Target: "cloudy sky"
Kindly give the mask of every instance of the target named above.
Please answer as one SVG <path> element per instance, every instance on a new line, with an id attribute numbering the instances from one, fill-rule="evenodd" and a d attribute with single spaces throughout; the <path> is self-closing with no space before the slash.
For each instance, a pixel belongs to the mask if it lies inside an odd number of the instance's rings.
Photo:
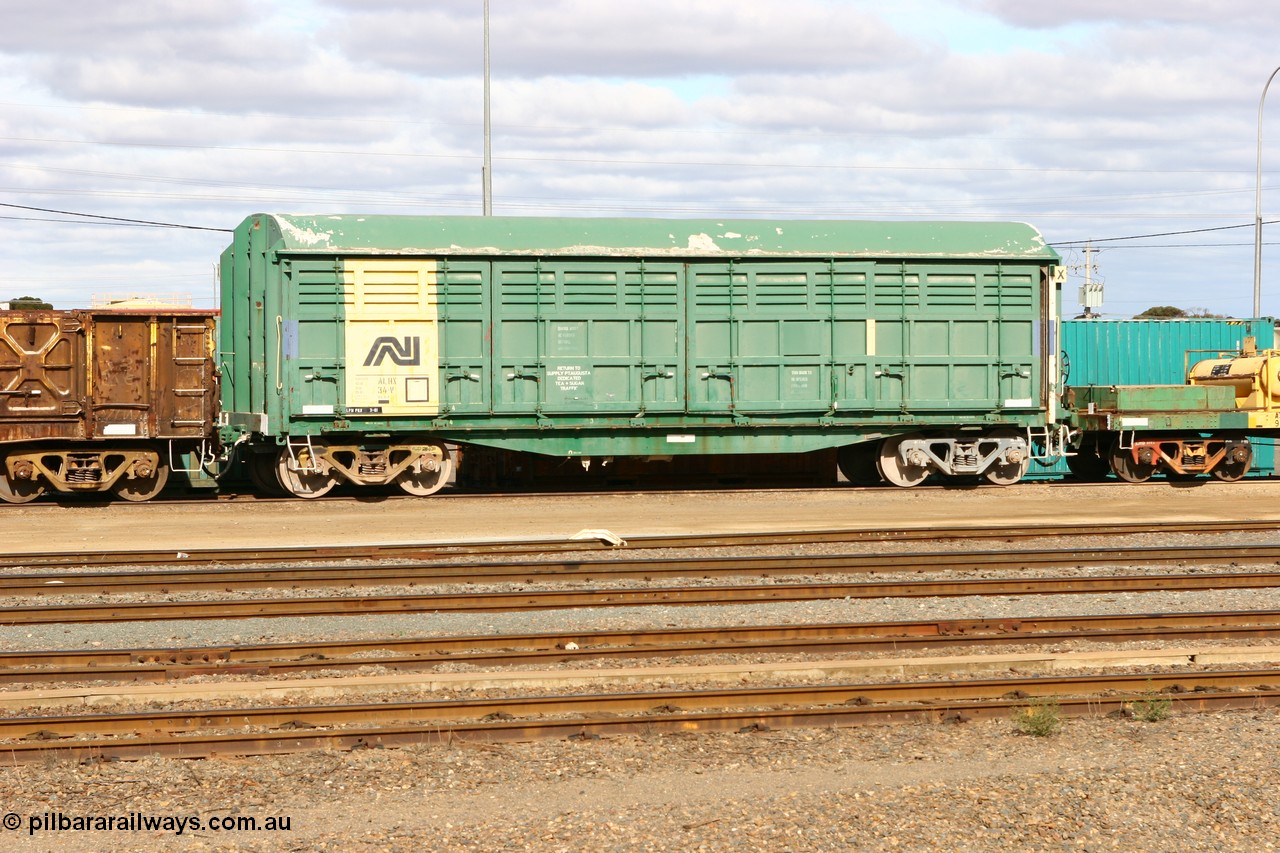
<path id="1" fill-rule="evenodd" d="M 1072 263 L 1083 264 L 1082 241 L 1095 240 L 1107 316 L 1127 317 L 1157 303 L 1251 316 L 1257 113 L 1263 86 L 1280 61 L 1280 4 L 1255 0 L 1055 0 L 644 0 L 490 0 L 494 209 L 500 215 L 1016 220 L 1033 223 Z M 181 294 L 198 306 L 214 305 L 214 265 L 232 227 L 254 211 L 480 215 L 482 150 L 482 0 L 225 0 L 204 4 L 178 0 L 0 2 L 0 264 L 0 299 L 31 294 L 65 308 L 120 294 Z M 1263 121 L 1263 219 L 1280 219 L 1280 108 L 1274 102 Z M 1280 315 L 1280 224 L 1265 230 L 1262 314 Z M 1072 274 L 1067 310 L 1073 308 L 1082 267 Z M 161 229 L 111 218 L 185 226 Z"/>

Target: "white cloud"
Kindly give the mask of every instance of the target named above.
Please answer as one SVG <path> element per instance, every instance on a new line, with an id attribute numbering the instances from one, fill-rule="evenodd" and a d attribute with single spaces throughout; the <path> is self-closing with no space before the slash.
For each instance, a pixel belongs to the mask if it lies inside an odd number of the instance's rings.
<path id="1" fill-rule="evenodd" d="M 652 0 L 642 3 L 601 3 L 594 0 L 546 0 L 536 3 L 499 2 L 491 5 L 490 38 L 493 68 L 504 75 L 535 78 L 553 75 L 656 77 L 753 72 L 777 72 L 869 66 L 916 52 L 909 37 L 893 31 L 875 16 L 838 0 L 794 0 L 785 4 L 763 0 Z M 477 73 L 482 33 L 476 2 L 400 3 L 329 0 L 329 5 L 349 12 L 326 33 L 351 56 L 409 72 L 444 76 Z"/>
<path id="2" fill-rule="evenodd" d="M 1119 3 L 1112 0 L 1057 0 L 1051 3 L 1033 3 L 1022 0 L 967 0 L 966 5 L 985 11 L 1018 26 L 1041 28 L 1055 28 L 1077 23 L 1149 24 L 1154 23 L 1191 24 L 1208 28 L 1231 27 L 1248 28 L 1257 23 L 1273 24 L 1275 20 L 1274 10 L 1256 0 L 1216 0 L 1212 4 L 1199 0 L 1129 0 Z"/>
<path id="3" fill-rule="evenodd" d="M 1167 232 L 1251 222 L 1256 101 L 1275 61 L 1272 34 L 1280 28 L 1280 7 L 1253 2 L 1017 3 L 1000 0 L 792 0 L 654 0 L 644 3 L 492 0 L 495 199 L 498 213 L 800 217 L 1020 218 L 1039 225 L 1051 241 Z M 255 209 L 421 213 L 479 213 L 481 28 L 479 0 L 292 0 L 269 4 L 193 4 L 178 0 L 107 3 L 76 0 L 43 6 L 0 0 L 0 202 L 229 228 Z M 202 294 L 225 235 L 18 221 L 1 219 L 0 260 L 13 287 L 69 305 L 125 282 L 161 291 L 188 287 Z M 1251 231 L 1182 238 L 1181 242 L 1239 244 L 1202 249 L 1109 247 L 1100 262 L 1109 281 L 1108 307 L 1121 314 L 1168 301 L 1240 313 L 1250 310 Z M 1267 124 L 1268 183 L 1280 172 L 1280 105 L 1272 105 Z M 1280 251 L 1268 249 L 1268 280 L 1280 274 Z M 1280 196 L 1269 190 L 1267 208 L 1280 212 Z M 1280 291 L 1267 308 L 1280 313 Z"/>

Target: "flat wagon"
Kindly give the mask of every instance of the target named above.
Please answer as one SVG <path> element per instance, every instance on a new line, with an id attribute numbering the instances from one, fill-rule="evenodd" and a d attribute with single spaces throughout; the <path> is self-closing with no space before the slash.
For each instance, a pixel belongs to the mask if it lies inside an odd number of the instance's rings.
<path id="1" fill-rule="evenodd" d="M 1058 441 L 1055 330 L 1061 280 L 1059 258 L 1029 225 L 1009 224 L 258 215 L 242 223 L 221 259 L 222 441 L 240 447 L 259 483 L 311 498 L 342 482 L 364 485 L 395 483 L 412 494 L 431 494 L 451 475 L 450 445 L 492 448 L 603 462 L 615 457 L 678 457 L 693 454 L 790 454 L 835 448 L 844 473 L 909 487 L 936 473 L 1010 483 L 1022 477 L 1030 457 Z"/>
<path id="2" fill-rule="evenodd" d="M 1239 480 L 1249 472 L 1254 458 L 1253 438 L 1272 443 L 1280 429 L 1280 349 L 1258 349 L 1254 337 L 1248 336 L 1238 352 L 1221 352 L 1205 359 L 1202 352 L 1192 363 L 1193 350 L 1187 353 L 1186 385 L 1088 385 L 1067 387 L 1064 399 L 1079 448 L 1066 459 L 1074 474 L 1083 480 L 1101 481 L 1110 473 L 1127 482 L 1144 482 L 1159 472 L 1175 479 L 1205 474 L 1227 481 Z"/>
<path id="3" fill-rule="evenodd" d="M 216 312 L 147 309 L 135 310 L 0 311 L 0 499 L 13 503 L 31 501 L 49 489 L 59 492 L 110 492 L 129 500 L 145 500 L 159 494 L 177 460 L 212 456 L 218 411 L 218 392 L 214 359 L 216 348 Z"/>

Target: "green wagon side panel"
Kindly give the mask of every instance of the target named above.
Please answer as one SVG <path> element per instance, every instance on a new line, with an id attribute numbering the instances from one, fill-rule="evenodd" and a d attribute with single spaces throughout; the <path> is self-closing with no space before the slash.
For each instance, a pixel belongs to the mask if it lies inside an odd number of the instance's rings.
<path id="1" fill-rule="evenodd" d="M 1059 259 L 1033 228 L 1021 224 L 539 219 L 443 217 L 308 217 L 259 215 L 245 221 L 223 259 L 223 355 L 229 426 L 270 436 L 290 435 L 430 433 L 445 439 L 565 455 L 804 451 L 925 427 L 976 424 L 1045 425 L 1051 398 L 1039 361 L 1051 348 L 1055 287 L 1045 279 Z"/>
<path id="2" fill-rule="evenodd" d="M 490 320 L 489 286 L 490 266 L 487 262 L 456 260 L 438 264 L 438 301 L 440 413 L 475 414 L 482 415 L 490 410 L 490 403 L 494 398 L 493 377 L 490 372 L 489 332 Z"/>
<path id="3" fill-rule="evenodd" d="M 591 261 L 543 260 L 494 261 L 493 265 L 493 383 L 496 390 L 495 413 L 578 414 L 596 412 L 634 413 L 682 410 L 684 385 L 678 371 L 681 360 L 683 265 L 606 257 Z"/>
<path id="4" fill-rule="evenodd" d="M 305 259 L 281 261 L 280 270 L 284 311 L 278 325 L 280 359 L 273 359 L 276 369 L 274 385 L 287 396 L 290 413 L 314 417 L 331 416 L 342 400 L 345 358 L 342 291 L 338 274 L 332 261 Z"/>
<path id="5" fill-rule="evenodd" d="M 880 409 L 899 407 L 914 410 L 984 410 L 1037 408 L 1041 403 L 1040 355 L 1043 350 L 1039 268 L 1006 264 L 923 264 L 876 272 L 875 300 L 868 312 L 875 320 L 874 402 Z"/>
<path id="6" fill-rule="evenodd" d="M 1189 385 L 1125 385 L 1121 386 L 1069 386 L 1067 395 L 1075 397 L 1077 409 L 1086 408 L 1092 403 L 1094 409 L 1110 412 L 1183 412 L 1213 410 L 1233 411 L 1236 405 L 1234 388 L 1227 386 Z"/>
<path id="7" fill-rule="evenodd" d="M 1070 412 L 1070 422 L 1077 428 L 1108 431 L 1121 430 L 1138 432 L 1247 430 L 1249 425 L 1248 412 L 1235 410 L 1235 389 L 1224 386 L 1156 385 L 1140 386 L 1068 386 L 1068 397 L 1075 400 L 1076 408 Z"/>
<path id="8" fill-rule="evenodd" d="M 836 309 L 833 303 L 834 264 L 795 261 L 788 263 L 691 264 L 687 306 L 690 331 L 686 372 L 690 393 L 689 410 L 727 414 L 781 411 L 819 413 L 833 411 L 838 404 L 838 388 L 832 377 Z"/>
<path id="9" fill-rule="evenodd" d="M 1156 411 L 1151 412 L 1131 411 L 1121 415 L 1113 415 L 1102 412 L 1092 414 L 1084 413 L 1072 413 L 1071 422 L 1074 427 L 1094 431 L 1120 431 L 1150 434 L 1168 432 L 1219 432 L 1227 430 L 1247 431 L 1249 426 L 1247 413 L 1228 411 L 1190 411 L 1186 412 Z"/>

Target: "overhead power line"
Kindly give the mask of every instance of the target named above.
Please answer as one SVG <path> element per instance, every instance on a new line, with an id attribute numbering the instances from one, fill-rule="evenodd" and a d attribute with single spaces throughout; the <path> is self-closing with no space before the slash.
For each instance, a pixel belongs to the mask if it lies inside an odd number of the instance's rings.
<path id="1" fill-rule="evenodd" d="M 67 216 L 81 217 L 93 220 L 99 220 L 122 225 L 171 228 L 177 229 L 231 233 L 232 229 L 220 228 L 119 217 L 22 205 L 10 203 L 0 203 L 0 207 Z"/>
<path id="2" fill-rule="evenodd" d="M 1152 233 L 1147 234 L 1105 238 L 1098 238 L 1083 240 L 1052 242 L 1048 245 L 1061 248 L 1077 247 L 1095 243 L 1114 242 L 1162 237 L 1180 236 L 1220 231 L 1255 227 L 1255 223 L 1210 227 L 1177 231 Z M 1269 220 L 1262 223 L 1267 225 L 1280 223 L 1280 220 Z"/>
<path id="3" fill-rule="evenodd" d="M 0 202 L 0 207 L 63 216 L 78 217 L 94 221 L 86 224 L 96 224 L 138 227 L 154 227 L 225 233 L 232 233 L 233 229 L 121 217 Z M 1166 237 L 1182 236 L 1254 227 L 1253 223 L 1241 224 L 1113 237 L 1068 241 L 1053 241 L 1048 244 L 1056 248 L 1071 248 L 1100 243 L 1109 243 Z M 68 220 L 16 216 L 0 218 L 23 221 L 64 222 Z M 1263 225 L 1280 224 L 1280 220 L 1266 220 Z M 1176 248 L 1177 243 L 1158 248 Z"/>

